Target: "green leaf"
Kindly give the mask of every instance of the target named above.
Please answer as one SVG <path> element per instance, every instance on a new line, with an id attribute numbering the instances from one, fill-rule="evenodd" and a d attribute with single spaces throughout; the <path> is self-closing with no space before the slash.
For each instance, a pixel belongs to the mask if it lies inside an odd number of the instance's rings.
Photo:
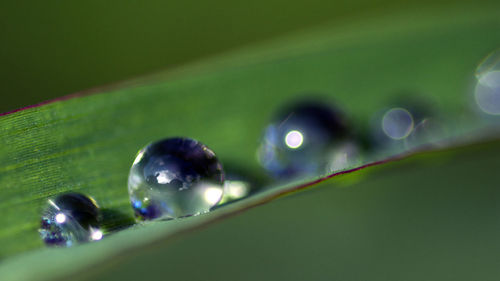
<path id="1" fill-rule="evenodd" d="M 240 51 L 171 72 L 129 82 L 116 88 L 98 89 L 95 94 L 56 102 L 7 115 L 0 118 L 0 240 L 0 255 L 4 260 L 0 268 L 2 280 L 48 280 L 76 272 L 85 272 L 90 277 L 132 271 L 134 263 L 162 265 L 155 258 L 175 260 L 175 256 L 150 250 L 141 250 L 144 245 L 177 245 L 171 237 L 179 236 L 202 225 L 270 199 L 294 186 L 278 186 L 263 194 L 223 208 L 211 214 L 183 220 L 154 223 L 125 230 L 96 243 L 65 249 L 45 249 L 37 233 L 40 213 L 48 197 L 67 191 L 79 191 L 93 196 L 103 208 L 114 211 L 111 224 L 121 225 L 132 218 L 126 186 L 128 170 L 136 151 L 150 141 L 170 136 L 188 136 L 199 140 L 211 147 L 226 165 L 243 165 L 251 174 L 262 175 L 254 159 L 257 140 L 271 113 L 285 102 L 311 91 L 325 94 L 352 115 L 353 123 L 358 127 L 367 126 L 367 120 L 402 91 L 411 91 L 435 104 L 445 118 L 455 121 L 456 129 L 471 120 L 461 115 L 473 100 L 468 95 L 475 67 L 483 57 L 500 45 L 498 9 L 458 9 L 423 14 L 416 11 L 386 19 L 374 19 L 337 26 L 326 27 Z M 484 152 L 454 162 L 442 178 L 435 174 L 433 179 L 423 172 L 409 172 L 397 177 L 397 169 L 389 169 L 383 174 L 389 179 L 383 184 L 375 184 L 372 193 L 382 186 L 416 188 L 420 184 L 416 181 L 406 181 L 410 177 L 426 176 L 427 181 L 421 183 L 437 188 L 455 175 L 460 180 L 466 180 L 467 159 L 483 161 Z M 263 207 L 255 217 L 241 216 L 251 226 L 262 227 L 267 217 L 280 212 L 276 207 Z M 442 170 L 443 166 L 425 166 L 439 160 L 442 156 L 430 156 L 419 168 L 429 172 Z M 215 250 L 198 243 L 210 243 L 210 237 L 201 235 L 198 241 L 194 234 L 187 241 L 197 241 L 203 255 Z M 236 264 L 236 245 L 230 243 L 232 251 L 224 261 Z M 315 200 L 323 199 L 311 193 L 309 200 L 303 207 L 315 209 Z M 189 274 L 202 274 L 202 268 L 211 272 L 215 259 Z M 235 219 L 222 222 L 219 229 L 232 229 Z M 249 243 L 241 252 L 257 258 Z M 349 262 L 356 258 L 349 255 L 349 249 L 339 246 Z M 335 179 L 317 190 L 324 190 L 340 183 Z M 320 236 L 315 246 L 329 242 L 329 237 Z M 194 246 L 186 248 L 186 255 L 198 255 Z M 322 218 L 310 219 L 311 228 L 323 222 Z M 132 253 L 132 257 L 114 262 L 117 256 Z M 497 146 L 493 144 L 487 155 L 493 158 Z M 88 272 L 96 264 L 100 264 L 100 271 Z M 479 176 L 483 170 L 484 164 L 475 168 Z M 278 264 L 282 254 L 276 252 L 275 259 Z M 257 229 L 243 237 L 251 239 Z M 286 256 L 286 245 L 278 249 Z M 288 263 L 298 268 L 299 260 Z M 370 216 L 358 220 L 370 223 Z M 280 237 L 287 234 L 284 227 L 279 233 Z M 195 259 L 195 268 L 204 262 Z M 370 186 L 366 180 L 356 185 Z M 261 240 L 255 244 L 273 245 Z M 311 240 L 318 231 L 310 231 Z M 300 222 L 306 222 L 308 217 L 300 217 Z M 137 261 L 142 256 L 148 263 Z M 335 189 L 334 193 L 343 193 L 342 189 Z M 354 196 L 349 204 L 357 204 Z M 218 247 L 225 248 L 220 239 Z M 357 254 L 368 254 L 358 249 Z M 282 277 L 276 269 L 276 278 Z M 183 252 L 178 248 L 171 251 Z"/>

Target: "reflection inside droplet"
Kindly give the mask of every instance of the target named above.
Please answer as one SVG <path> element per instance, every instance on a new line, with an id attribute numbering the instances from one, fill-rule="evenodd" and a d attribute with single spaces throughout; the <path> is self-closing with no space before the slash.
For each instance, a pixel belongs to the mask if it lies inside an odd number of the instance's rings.
<path id="1" fill-rule="evenodd" d="M 135 159 L 133 164 L 136 164 L 141 161 L 144 155 L 145 151 L 144 149 L 142 150 L 140 150 L 137 155 Z"/>
<path id="2" fill-rule="evenodd" d="M 66 220 L 66 215 L 65 215 L 62 213 L 58 213 L 55 217 L 56 222 L 60 224 L 64 223 Z"/>
<path id="3" fill-rule="evenodd" d="M 235 180 L 233 181 L 229 180 L 225 182 L 224 187 L 224 194 L 230 199 L 235 200 L 233 199 L 238 199 L 244 197 L 248 195 L 250 191 L 250 185 L 248 182 Z"/>
<path id="4" fill-rule="evenodd" d="M 392 139 L 396 140 L 400 140 L 406 138 L 410 134 L 413 129 L 414 123 L 413 118 L 410 112 L 403 108 L 392 108 L 385 113 L 382 119 L 382 128 L 385 134 Z"/>
<path id="5" fill-rule="evenodd" d="M 303 137 L 302 133 L 296 130 L 293 130 L 288 133 L 287 134 L 285 138 L 285 142 L 288 147 L 294 149 L 298 148 L 302 145 L 303 141 Z"/>
<path id="6" fill-rule="evenodd" d="M 91 238 L 93 241 L 97 241 L 102 239 L 103 235 L 103 232 L 102 231 L 97 229 L 98 230 L 92 229 L 91 232 Z"/>
<path id="7" fill-rule="evenodd" d="M 223 189 L 216 187 L 209 187 L 205 189 L 204 194 L 205 201 L 210 204 L 215 205 L 220 200 L 223 193 Z"/>

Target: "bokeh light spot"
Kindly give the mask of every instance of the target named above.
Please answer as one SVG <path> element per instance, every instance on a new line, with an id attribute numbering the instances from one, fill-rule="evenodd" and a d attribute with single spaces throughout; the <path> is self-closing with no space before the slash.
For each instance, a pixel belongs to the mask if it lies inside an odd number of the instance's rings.
<path id="1" fill-rule="evenodd" d="M 295 149 L 299 148 L 303 143 L 304 138 L 303 137 L 302 133 L 296 130 L 294 130 L 289 132 L 288 132 L 285 137 L 285 141 L 286 145 L 290 148 Z"/>
<path id="2" fill-rule="evenodd" d="M 400 140 L 406 138 L 412 132 L 414 125 L 414 121 L 412 116 L 410 112 L 403 108 L 392 108 L 385 113 L 382 120 L 382 128 L 385 134 L 392 139 L 396 140 Z"/>

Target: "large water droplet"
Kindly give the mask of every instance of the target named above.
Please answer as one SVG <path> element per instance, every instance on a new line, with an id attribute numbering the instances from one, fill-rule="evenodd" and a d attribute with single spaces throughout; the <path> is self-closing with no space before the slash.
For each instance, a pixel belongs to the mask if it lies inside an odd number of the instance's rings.
<path id="1" fill-rule="evenodd" d="M 153 143 L 147 146 L 139 152 L 130 171 L 128 183 L 128 188 L 132 206 L 137 216 L 142 219 L 148 220 L 161 218 L 165 219 L 196 215 L 207 212 L 221 200 L 223 193 L 224 174 L 222 166 L 216 157 L 214 152 L 200 142 L 187 138 L 170 138 Z"/>
<path id="2" fill-rule="evenodd" d="M 59 196 L 53 199 L 48 199 L 48 205 L 43 213 L 39 233 L 46 244 L 58 246 L 71 246 L 78 243 L 100 240 L 103 234 L 99 227 L 99 208 L 93 199 L 82 194 L 76 193 L 67 193 Z"/>
<path id="3" fill-rule="evenodd" d="M 484 59 L 477 69 L 476 74 L 477 82 L 475 90 L 475 100 L 477 105 L 480 109 L 483 112 L 490 115 L 500 115 L 500 50 L 497 50 Z"/>
<path id="4" fill-rule="evenodd" d="M 262 166 L 272 175 L 279 178 L 294 177 L 300 175 L 318 175 L 329 171 L 328 165 L 331 160 L 331 151 L 339 144 L 345 141 L 348 135 L 346 126 L 342 114 L 337 110 L 322 103 L 310 102 L 303 102 L 287 107 L 282 110 L 265 130 L 263 139 L 258 150 L 258 159 Z"/>

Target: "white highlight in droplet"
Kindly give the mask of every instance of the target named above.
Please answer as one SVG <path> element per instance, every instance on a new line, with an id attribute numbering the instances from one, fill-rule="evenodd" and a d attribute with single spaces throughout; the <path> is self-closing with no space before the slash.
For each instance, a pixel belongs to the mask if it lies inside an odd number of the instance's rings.
<path id="1" fill-rule="evenodd" d="M 91 239 L 95 241 L 100 240 L 102 239 L 103 235 L 102 231 L 100 230 L 96 230 L 92 229 L 91 232 Z"/>
<path id="2" fill-rule="evenodd" d="M 58 213 L 57 215 L 56 213 L 55 219 L 57 223 L 61 224 L 65 222 L 66 220 L 66 215 L 62 213 Z"/>
<path id="3" fill-rule="evenodd" d="M 144 149 L 140 151 L 139 152 L 136 157 L 133 164 L 134 165 L 138 164 L 143 158 L 145 153 L 145 150 Z"/>
<path id="4" fill-rule="evenodd" d="M 52 206 L 57 210 L 60 210 L 60 208 L 50 199 L 49 198 L 48 203 Z"/>
<path id="5" fill-rule="evenodd" d="M 232 181 L 226 180 L 224 186 L 224 191 L 227 196 L 233 199 L 238 199 L 247 195 L 249 191 L 249 184 L 243 181 Z"/>
<path id="6" fill-rule="evenodd" d="M 174 174 L 167 170 L 165 170 L 157 173 L 156 178 L 158 183 L 161 184 L 167 184 L 171 182 L 172 180 L 176 178 Z"/>
<path id="7" fill-rule="evenodd" d="M 221 198 L 223 192 L 221 188 L 213 187 L 208 187 L 204 192 L 204 198 L 206 202 L 212 205 L 216 204 Z"/>
<path id="8" fill-rule="evenodd" d="M 285 142 L 287 146 L 293 149 L 295 149 L 299 147 L 303 144 L 303 140 L 304 140 L 302 133 L 296 130 L 291 130 L 293 131 L 288 132 L 286 136 L 285 137 Z"/>

